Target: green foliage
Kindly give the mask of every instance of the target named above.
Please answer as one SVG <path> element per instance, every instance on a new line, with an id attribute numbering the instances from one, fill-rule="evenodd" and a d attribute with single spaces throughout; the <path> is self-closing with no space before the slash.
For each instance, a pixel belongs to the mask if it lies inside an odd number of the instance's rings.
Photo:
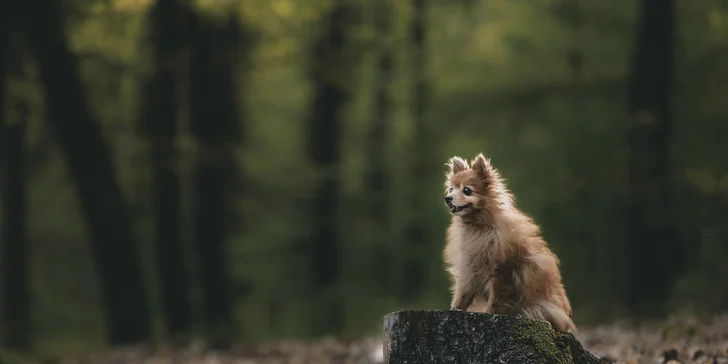
<path id="1" fill-rule="evenodd" d="M 468 14 L 451 2 L 432 0 L 428 27 L 428 78 L 435 91 L 430 117 L 437 127 L 441 153 L 427 182 L 411 180 L 408 169 L 419 150 L 412 150 L 411 69 L 412 54 L 408 44 L 411 3 L 403 1 L 390 2 L 395 20 L 391 38 L 396 66 L 390 96 L 393 101 L 390 132 L 385 143 L 391 175 L 389 208 L 392 230 L 387 232 L 395 265 L 411 254 L 402 239 L 412 212 L 405 197 L 414 184 L 437 185 L 443 181 L 444 163 L 452 154 L 470 158 L 483 151 L 503 173 L 521 208 L 535 218 L 558 256 L 577 319 L 590 317 L 590 312 L 619 311 L 624 280 L 624 209 L 628 185 L 626 130 L 631 126 L 626 106 L 628 61 L 632 51 L 636 8 L 631 1 L 579 2 L 581 22 L 565 21 L 562 1 L 519 2 L 491 0 L 477 2 Z M 246 145 L 235 152 L 247 182 L 239 202 L 242 233 L 230 239 L 228 254 L 236 282 L 253 282 L 254 294 L 236 307 L 244 338 L 255 340 L 309 335 L 308 316 L 321 314 L 316 300 L 307 295 L 308 269 L 294 248 L 297 239 L 308 234 L 311 224 L 306 208 L 321 173 L 303 155 L 305 119 L 312 96 L 304 56 L 330 1 L 256 0 L 247 1 L 199 0 L 197 9 L 214 15 L 233 10 L 261 36 L 251 56 L 251 70 L 239 72 L 239 107 L 246 113 Z M 728 131 L 727 86 L 728 12 L 714 0 L 679 0 L 679 40 L 674 139 L 675 191 L 685 234 L 699 230 L 698 239 L 686 242 L 695 249 L 694 270 L 677 284 L 676 305 L 727 309 L 728 299 L 723 291 L 728 274 L 719 258 L 727 255 L 725 218 L 728 214 L 728 168 L 723 137 Z M 94 346 L 103 329 L 96 279 L 88 250 L 86 230 L 61 156 L 43 124 L 44 104 L 33 62 L 28 60 L 27 74 L 9 79 L 9 99 L 20 97 L 31 104 L 29 142 L 30 184 L 29 229 L 33 263 L 34 323 L 40 345 L 50 349 L 80 341 Z M 350 56 L 358 60 L 358 72 L 336 76 L 352 88 L 354 96 L 346 112 L 341 177 L 343 185 L 339 230 L 343 243 L 344 279 L 328 293 L 344 297 L 347 336 L 381 332 L 381 317 L 388 312 L 408 308 L 445 308 L 450 300 L 440 254 L 448 217 L 439 194 L 426 195 L 423 214 L 438 233 L 424 242 L 430 287 L 418 303 L 405 305 L 397 296 L 381 296 L 374 280 L 375 234 L 383 234 L 358 210 L 367 198 L 362 171 L 367 160 L 365 138 L 371 118 L 379 39 L 374 28 L 379 2 L 355 4 L 364 16 L 353 30 Z M 140 237 L 150 282 L 154 283 L 152 262 L 152 207 L 148 145 L 137 130 L 139 93 L 149 71 L 145 16 L 151 0 L 81 1 L 86 13 L 68 27 L 93 112 L 99 116 L 114 154 L 114 163 Z M 178 142 L 178 169 L 183 182 L 183 227 L 190 229 L 189 175 L 196 144 L 185 130 Z M 576 72 L 567 59 L 571 51 L 581 55 L 582 67 Z M 401 269 L 390 278 L 393 288 L 401 285 Z M 150 285 L 158 312 L 155 284 Z"/>

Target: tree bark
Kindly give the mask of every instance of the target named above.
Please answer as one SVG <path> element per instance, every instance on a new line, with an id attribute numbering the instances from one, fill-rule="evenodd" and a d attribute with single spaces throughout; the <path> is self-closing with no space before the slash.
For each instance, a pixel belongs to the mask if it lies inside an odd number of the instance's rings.
<path id="1" fill-rule="evenodd" d="M 237 171 L 235 151 L 244 141 L 243 128 L 245 121 L 238 116 L 234 78 L 238 77 L 234 66 L 238 60 L 234 57 L 242 30 L 234 13 L 224 27 L 219 27 L 204 19 L 199 20 L 190 61 L 189 86 L 191 130 L 198 143 L 199 153 L 193 172 L 194 188 L 193 216 L 194 228 L 193 243 L 198 256 L 202 288 L 203 315 L 209 334 L 219 337 L 221 346 L 232 334 L 234 301 L 226 254 L 226 243 L 231 234 L 233 225 L 240 223 L 235 211 L 237 192 L 241 190 L 244 179 Z M 246 40 L 243 58 L 247 57 L 247 52 L 250 46 Z M 243 289 L 242 298 L 250 294 Z M 247 65 L 245 58 L 241 64 Z"/>
<path id="2" fill-rule="evenodd" d="M 144 341 L 149 338 L 150 332 L 148 297 L 137 252 L 137 241 L 133 234 L 130 218 L 119 186 L 117 182 L 109 148 L 105 142 L 99 124 L 91 114 L 76 67 L 75 57 L 68 50 L 62 6 L 60 1 L 27 0 L 20 3 L 23 9 L 20 21 L 36 54 L 40 69 L 40 77 L 44 89 L 50 127 L 65 155 L 69 173 L 75 184 L 76 190 L 89 230 L 91 248 L 100 284 L 108 332 L 108 339 L 111 344 L 124 344 Z"/>
<path id="3" fill-rule="evenodd" d="M 670 150 L 672 120 L 671 99 L 674 71 L 674 50 L 675 32 L 673 0 L 642 0 L 641 17 L 631 69 L 630 81 L 629 108 L 634 124 L 629 134 L 630 152 L 629 164 L 631 197 L 628 213 L 628 239 L 626 243 L 628 264 L 627 303 L 635 314 L 658 314 L 663 312 L 663 304 L 669 295 L 674 281 L 683 269 L 683 249 L 676 228 L 671 189 L 671 175 L 672 161 Z"/>
<path id="4" fill-rule="evenodd" d="M 311 205 L 312 231 L 307 244 L 307 251 L 311 267 L 313 291 L 319 293 L 337 284 L 342 274 L 341 257 L 341 246 L 337 230 L 338 205 L 340 190 L 339 173 L 341 129 L 341 113 L 349 98 L 346 87 L 341 80 L 331 76 L 333 72 L 342 72 L 342 67 L 348 66 L 342 62 L 347 43 L 346 36 L 348 17 L 346 5 L 340 0 L 333 5 L 326 18 L 324 28 L 312 47 L 309 62 L 309 77 L 314 84 L 313 98 L 308 118 L 307 151 L 308 159 L 323 174 Z M 328 303 L 323 305 L 325 310 L 331 310 L 331 318 L 323 323 L 319 321 L 314 329 L 315 334 L 336 334 L 342 329 L 343 317 L 340 304 L 331 298 Z"/>
<path id="5" fill-rule="evenodd" d="M 30 259 L 28 250 L 26 218 L 27 214 L 25 158 L 25 134 L 27 122 L 27 105 L 21 101 L 17 106 L 16 115 L 19 119 L 6 125 L 4 145 L 5 150 L 3 163 L 5 180 L 4 184 L 2 238 L 0 272 L 2 292 L 2 302 L 3 342 L 4 346 L 21 351 L 29 350 L 31 343 L 31 329 L 32 325 L 30 308 L 31 298 L 29 290 Z M 0 113 L 5 111 L 0 107 Z M 4 122 L 1 117 L 0 122 Z"/>
<path id="6" fill-rule="evenodd" d="M 188 295 L 189 283 L 188 273 L 184 263 L 184 248 L 180 227 L 180 184 L 176 169 L 177 157 L 175 142 L 178 133 L 177 116 L 178 105 L 176 101 L 179 88 L 179 66 L 183 41 L 182 37 L 185 20 L 189 20 L 190 11 L 175 0 L 158 0 L 150 14 L 152 28 L 152 43 L 154 48 L 155 70 L 147 86 L 144 99 L 145 108 L 142 117 L 142 123 L 151 144 L 156 236 L 156 265 L 160 279 L 161 289 L 161 299 L 167 332 L 172 335 L 189 333 L 192 324 L 191 307 Z"/>
<path id="7" fill-rule="evenodd" d="M 525 319 L 520 317 L 466 312 L 457 310 L 422 310 L 393 312 L 384 317 L 384 364 L 401 364 L 408 363 L 429 364 L 467 363 L 478 364 L 482 363 L 557 364 L 596 364 L 602 362 L 583 348 L 572 334 L 555 332 L 546 321 Z"/>

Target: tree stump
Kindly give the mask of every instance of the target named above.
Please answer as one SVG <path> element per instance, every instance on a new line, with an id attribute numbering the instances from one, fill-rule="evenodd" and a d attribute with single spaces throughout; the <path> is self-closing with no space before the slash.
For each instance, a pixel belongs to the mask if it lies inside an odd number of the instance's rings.
<path id="1" fill-rule="evenodd" d="M 392 312 L 384 317 L 384 364 L 424 364 L 428 363 L 447 364 L 515 363 L 520 364 L 542 363 L 547 364 L 593 364 L 604 363 L 585 350 L 579 342 L 572 334 L 555 332 L 547 322 L 512 316 L 475 313 L 456 310 L 416 310 Z"/>

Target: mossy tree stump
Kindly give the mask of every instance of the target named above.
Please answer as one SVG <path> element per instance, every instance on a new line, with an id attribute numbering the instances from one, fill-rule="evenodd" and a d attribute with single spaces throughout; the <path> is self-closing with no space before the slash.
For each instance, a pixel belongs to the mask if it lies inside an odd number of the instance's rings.
<path id="1" fill-rule="evenodd" d="M 506 363 L 529 364 L 533 363 L 556 364 L 594 364 L 602 362 L 584 349 L 572 334 L 555 332 L 545 321 L 527 319 L 518 317 L 467 312 L 456 310 L 417 310 L 393 312 L 384 317 L 384 364 L 436 364 L 465 364 Z"/>

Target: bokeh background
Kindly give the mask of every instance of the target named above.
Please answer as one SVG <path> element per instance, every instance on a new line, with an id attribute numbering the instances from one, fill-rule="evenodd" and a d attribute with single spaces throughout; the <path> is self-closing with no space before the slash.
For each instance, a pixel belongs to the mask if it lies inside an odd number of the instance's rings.
<path id="1" fill-rule="evenodd" d="M 728 309 L 728 31 L 727 0 L 530 0 L 306 0 L 25 0 L 0 4 L 0 134 L 2 138 L 2 248 L 0 252 L 3 346 L 8 351 L 53 355 L 94 350 L 110 345 L 202 337 L 218 344 L 330 336 L 352 338 L 380 334 L 384 314 L 399 309 L 447 309 L 450 297 L 441 254 L 449 215 L 442 201 L 445 163 L 453 154 L 470 159 L 482 151 L 504 175 L 520 207 L 541 225 L 547 241 L 558 256 L 577 325 L 586 326 L 627 317 L 644 319 L 678 312 L 713 313 Z"/>

